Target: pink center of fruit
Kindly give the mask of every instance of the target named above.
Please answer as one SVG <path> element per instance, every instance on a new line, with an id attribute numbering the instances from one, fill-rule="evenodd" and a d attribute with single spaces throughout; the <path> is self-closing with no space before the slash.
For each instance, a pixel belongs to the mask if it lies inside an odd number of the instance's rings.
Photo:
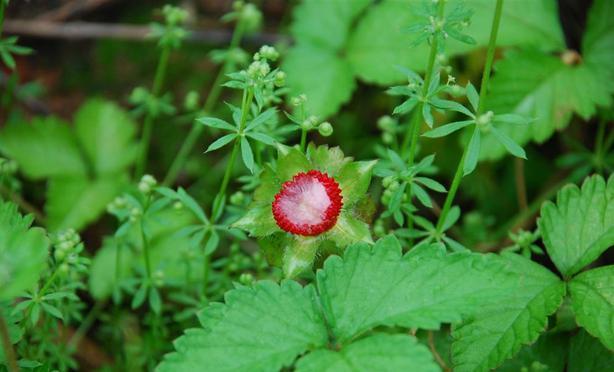
<path id="1" fill-rule="evenodd" d="M 338 183 L 326 174 L 315 170 L 304 173 L 298 173 L 291 180 L 284 183 L 281 190 L 275 197 L 272 207 L 273 215 L 279 227 L 285 231 L 298 235 L 313 236 L 321 234 L 329 230 L 335 225 L 342 206 L 342 198 Z"/>

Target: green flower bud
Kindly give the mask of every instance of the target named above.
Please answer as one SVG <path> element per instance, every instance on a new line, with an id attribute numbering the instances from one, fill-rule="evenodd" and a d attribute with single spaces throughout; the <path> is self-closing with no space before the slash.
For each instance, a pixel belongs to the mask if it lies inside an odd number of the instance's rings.
<path id="1" fill-rule="evenodd" d="M 382 220 L 377 220 L 374 226 L 374 228 L 373 230 L 376 236 L 378 237 L 382 237 L 386 235 L 386 230 L 385 228 Z"/>
<path id="2" fill-rule="evenodd" d="M 393 176 L 388 176 L 384 178 L 383 177 L 382 184 L 384 188 L 389 188 L 393 181 L 395 181 L 395 177 Z"/>
<path id="3" fill-rule="evenodd" d="M 391 117 L 387 115 L 380 117 L 377 122 L 377 125 L 379 129 L 385 132 L 393 132 L 396 130 L 398 123 L 396 120 Z"/>
<path id="4" fill-rule="evenodd" d="M 275 75 L 275 78 L 274 83 L 276 87 L 282 87 L 285 85 L 286 73 L 282 71 L 278 71 Z"/>
<path id="5" fill-rule="evenodd" d="M 161 270 L 157 270 L 153 273 L 152 277 L 154 284 L 154 286 L 159 287 L 163 286 L 164 284 L 164 278 L 165 276 L 163 271 Z"/>
<path id="6" fill-rule="evenodd" d="M 257 29 L 260 25 L 262 18 L 262 14 L 256 6 L 252 4 L 245 4 L 240 11 L 239 18 L 243 23 L 246 31 L 253 31 Z"/>
<path id="7" fill-rule="evenodd" d="M 492 124 L 492 118 L 494 117 L 494 113 L 491 111 L 489 111 L 481 115 L 476 119 L 476 123 L 482 132 L 486 133 L 490 131 L 490 128 Z"/>
<path id="8" fill-rule="evenodd" d="M 303 105 L 307 100 L 307 96 L 304 94 L 300 94 L 300 95 L 291 99 L 291 104 L 296 107 Z"/>
<path id="9" fill-rule="evenodd" d="M 260 49 L 258 53 L 260 57 L 274 62 L 275 61 L 279 58 L 279 52 L 273 47 L 267 45 L 263 45 Z"/>
<path id="10" fill-rule="evenodd" d="M 183 208 L 183 204 L 179 201 L 175 201 L 173 204 L 173 209 L 176 210 L 181 210 Z"/>
<path id="11" fill-rule="evenodd" d="M 153 176 L 146 174 L 141 179 L 138 185 L 138 190 L 144 194 L 149 194 L 157 184 L 156 180 Z"/>
<path id="12" fill-rule="evenodd" d="M 147 100 L 149 97 L 149 92 L 143 87 L 135 87 L 132 91 L 130 95 L 129 100 L 132 104 L 136 104 L 134 105 L 140 104 Z"/>
<path id="13" fill-rule="evenodd" d="M 162 10 L 165 18 L 166 24 L 171 26 L 178 25 L 184 23 L 188 16 L 188 12 L 181 8 L 170 5 L 165 5 Z"/>
<path id="14" fill-rule="evenodd" d="M 392 191 L 396 191 L 400 186 L 400 183 L 397 181 L 395 180 L 391 182 L 388 188 L 388 190 Z"/>
<path id="15" fill-rule="evenodd" d="M 333 129 L 332 125 L 328 122 L 322 122 L 318 127 L 318 131 L 322 136 L 327 137 L 333 134 Z"/>
<path id="16" fill-rule="evenodd" d="M 192 90 L 187 93 L 184 99 L 184 106 L 185 110 L 190 111 L 194 111 L 198 110 L 200 97 L 198 92 Z"/>
<path id="17" fill-rule="evenodd" d="M 239 191 L 231 195 L 230 199 L 230 203 L 233 205 L 240 205 L 244 203 L 245 199 L 245 195 L 243 192 Z"/>
<path id="18" fill-rule="evenodd" d="M 254 282 L 254 278 L 252 274 L 250 273 L 242 273 L 239 278 L 239 282 L 244 285 L 250 285 Z"/>
<path id="19" fill-rule="evenodd" d="M 383 134 L 382 132 L 382 140 L 384 143 L 389 145 L 393 143 L 395 139 L 394 135 L 392 133 L 388 132 L 384 132 Z"/>

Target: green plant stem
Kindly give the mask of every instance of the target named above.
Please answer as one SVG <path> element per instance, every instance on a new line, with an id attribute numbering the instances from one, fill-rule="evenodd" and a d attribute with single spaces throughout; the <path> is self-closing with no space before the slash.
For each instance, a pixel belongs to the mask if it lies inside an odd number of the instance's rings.
<path id="1" fill-rule="evenodd" d="M 140 178 L 144 173 L 147 166 L 147 161 L 150 142 L 153 128 L 154 116 L 152 112 L 147 112 L 144 120 L 143 129 L 141 140 L 139 158 L 137 159 L 136 172 L 136 179 Z M 161 52 L 155 74 L 152 90 L 152 94 L 155 98 L 159 98 L 166 74 L 171 51 L 171 47 L 164 47 Z"/>
<path id="2" fill-rule="evenodd" d="M 401 154 L 405 156 L 409 146 L 408 164 L 411 166 L 414 161 L 418 138 L 422 121 L 422 109 L 425 104 L 422 100 L 416 107 L 415 112 L 405 134 L 401 147 Z M 425 74 L 421 95 L 425 98 L 428 93 L 429 87 L 433 73 L 438 49 L 438 38 L 434 37 L 431 43 L 429 57 Z M 439 19 L 443 19 L 446 1 L 439 1 L 437 10 Z"/>
<path id="3" fill-rule="evenodd" d="M 76 348 L 83 337 L 89 330 L 94 323 L 107 301 L 97 301 L 91 309 L 76 331 L 73 335 L 69 340 L 67 344 L 68 350 L 76 350 Z"/>
<path id="4" fill-rule="evenodd" d="M 599 173 L 603 173 L 603 169 L 604 157 L 605 154 L 604 149 L 604 137 L 606 120 L 602 119 L 599 123 L 596 137 L 595 142 L 595 150 L 596 168 Z"/>
<path id="5" fill-rule="evenodd" d="M 143 218 L 141 218 L 140 228 L 141 232 L 141 236 L 143 248 L 144 258 L 146 270 L 147 277 L 149 281 L 150 285 L 152 282 L 152 273 L 150 257 L 149 250 L 149 244 L 146 235 L 144 231 L 144 225 Z"/>
<path id="6" fill-rule="evenodd" d="M 19 368 L 18 366 L 15 352 L 9 336 L 8 326 L 3 314 L 0 310 L 0 336 L 2 343 L 7 364 L 8 370 L 11 372 L 19 372 Z M 0 1 L 3 5 L 3 0 Z"/>
<path id="7" fill-rule="evenodd" d="M 483 72 L 480 88 L 480 98 L 476 115 L 477 116 L 481 115 L 484 109 L 485 98 L 489 81 L 496 48 L 496 44 L 497 36 L 501 19 L 503 0 L 497 0 L 493 19 L 487 52 L 486 61 Z M 452 184 L 446 198 L 441 214 L 437 223 L 436 230 L 438 236 L 441 235 L 443 226 L 451 207 L 463 176 L 463 167 L 468 148 L 470 146 L 466 145 L 463 150 L 463 153 L 457 167 Z"/>
<path id="8" fill-rule="evenodd" d="M 224 198 L 230 179 L 239 150 L 241 137 L 238 135 L 234 142 L 233 147 L 229 161 L 226 166 L 226 168 L 220 188 L 215 199 L 211 216 L 213 222 L 217 221 L 218 214 L 222 205 L 222 201 Z M 241 115 L 239 129 L 239 133 L 242 133 L 246 123 L 249 109 L 253 100 L 253 92 L 250 88 L 244 91 L 242 102 Z"/>
<path id="9" fill-rule="evenodd" d="M 185 164 L 189 155 L 193 149 L 204 130 L 204 126 L 194 121 L 190 131 L 182 144 L 165 177 L 162 184 L 168 186 L 174 183 L 179 173 Z M 218 73 L 203 106 L 203 113 L 208 114 L 215 108 L 222 90 L 222 82 L 226 75 L 235 68 L 236 64 L 233 60 L 227 59 Z M 239 22 L 233 33 L 229 49 L 231 51 L 237 48 L 239 45 L 244 33 L 244 27 L 243 22 Z"/>
<path id="10" fill-rule="evenodd" d="M 4 0 L 0 0 L 0 36 L 2 35 L 3 27 L 5 12 L 5 8 L 6 4 L 5 4 Z"/>
<path id="11" fill-rule="evenodd" d="M 301 135 L 300 146 L 301 151 L 304 153 L 306 149 L 307 129 L 302 129 Z"/>

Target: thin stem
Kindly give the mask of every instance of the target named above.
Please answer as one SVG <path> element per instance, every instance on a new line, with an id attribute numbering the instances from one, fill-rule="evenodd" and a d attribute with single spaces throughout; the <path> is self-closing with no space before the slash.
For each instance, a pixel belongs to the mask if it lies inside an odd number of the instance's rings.
<path id="1" fill-rule="evenodd" d="M 100 312 L 106 303 L 106 301 L 97 301 L 89 312 L 76 331 L 70 339 L 67 345 L 68 350 L 75 350 L 78 345 L 83 337 L 89 330 L 94 323 L 95 320 L 97 319 Z"/>
<path id="2" fill-rule="evenodd" d="M 491 29 L 490 38 L 487 51 L 486 62 L 484 67 L 480 89 L 480 99 L 477 111 L 477 116 L 481 115 L 484 109 L 484 104 L 487 88 L 489 81 L 493 62 L 496 48 L 496 41 L 502 13 L 503 0 L 497 0 Z M 468 148 L 468 143 L 463 150 L 463 153 L 457 167 L 452 184 L 446 198 L 436 229 L 437 235 L 441 235 L 443 226 L 453 202 L 457 191 L 463 176 L 463 167 Z"/>
<path id="3" fill-rule="evenodd" d="M 602 119 L 599 123 L 596 137 L 595 142 L 595 150 L 596 168 L 599 174 L 603 172 L 603 166 L 604 158 L 603 160 L 605 154 L 603 150 L 604 148 L 604 139 L 606 119 Z"/>
<path id="4" fill-rule="evenodd" d="M 189 133 L 182 144 L 163 181 L 163 185 L 168 186 L 174 183 L 179 173 L 185 164 L 189 155 L 193 149 L 204 130 L 204 126 L 196 122 L 194 122 Z M 203 110 L 204 114 L 209 114 L 214 108 L 218 100 L 222 90 L 222 81 L 228 72 L 232 71 L 236 65 L 234 61 L 229 58 L 224 63 L 214 81 L 210 91 L 204 103 Z M 230 52 L 238 47 L 244 33 L 244 27 L 243 22 L 239 22 L 233 34 L 229 48 Z"/>
<path id="5" fill-rule="evenodd" d="M 240 135 L 235 139 L 230 159 L 227 164 L 224 176 L 218 193 L 215 199 L 211 217 L 214 223 L 216 221 L 221 208 L 223 199 L 225 195 L 239 150 L 240 140 Z M 250 106 L 251 106 L 253 99 L 253 92 L 251 89 L 247 89 L 243 94 L 241 116 L 239 128 L 239 133 L 242 133 L 246 123 Z"/>
<path id="6" fill-rule="evenodd" d="M 143 248 L 144 258 L 147 276 L 147 277 L 151 284 L 152 277 L 152 273 L 150 257 L 149 252 L 149 246 L 148 241 L 146 235 L 144 231 L 144 223 L 142 217 L 141 219 L 140 228 L 141 232 L 141 236 Z"/>
<path id="7" fill-rule="evenodd" d="M 141 177 L 144 173 L 147 166 L 147 160 L 150 142 L 153 128 L 154 116 L 152 112 L 148 112 L 145 117 L 144 121 L 143 130 L 140 147 L 140 152 L 136 167 L 136 178 Z M 171 50 L 170 47 L 163 47 L 156 70 L 152 90 L 152 95 L 157 99 L 160 95 L 165 78 Z"/>
<path id="8" fill-rule="evenodd" d="M 424 102 L 420 102 L 416 107 L 415 113 L 408 127 L 401 146 L 401 154 L 405 155 L 409 144 L 409 154 L 408 165 L 412 165 L 415 157 L 415 153 L 421 122 L 421 113 Z M 438 38 L 434 37 L 432 41 L 423 85 L 421 94 L 424 98 L 428 93 L 429 87 L 433 73 L 438 49 Z M 443 19 L 446 1 L 440 0 L 438 4 L 437 13 L 438 11 L 438 19 Z"/>
<path id="9" fill-rule="evenodd" d="M 300 144 L 300 148 L 302 152 L 305 152 L 306 147 L 307 131 L 306 129 L 302 129 L 301 136 Z"/>
<path id="10" fill-rule="evenodd" d="M 15 352 L 9 336 L 8 326 L 3 314 L 0 310 L 0 337 L 2 340 L 2 344 L 4 351 L 5 357 L 7 362 L 8 370 L 11 372 L 19 372 L 19 368 L 17 362 L 16 354 Z M 0 0 L 0 3 L 3 4 L 3 0 Z"/>
<path id="11" fill-rule="evenodd" d="M 3 26 L 5 13 L 5 9 L 6 3 L 5 5 L 5 0 L 0 0 L 0 37 L 1 35 L 3 30 Z"/>
<path id="12" fill-rule="evenodd" d="M 527 196 L 525 176 L 524 159 L 514 157 L 515 182 L 518 204 L 520 210 L 526 210 L 528 205 Z"/>

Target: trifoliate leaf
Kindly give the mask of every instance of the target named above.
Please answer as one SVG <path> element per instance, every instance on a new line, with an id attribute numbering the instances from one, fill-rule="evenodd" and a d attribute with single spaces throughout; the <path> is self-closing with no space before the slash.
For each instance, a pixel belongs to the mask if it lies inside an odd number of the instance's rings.
<path id="1" fill-rule="evenodd" d="M 592 335 L 598 337 L 605 346 L 610 349 L 614 349 L 614 266 L 613 265 L 592 269 L 577 276 L 569 282 L 569 288 L 572 300 L 573 311 L 576 315 L 577 323 L 583 327 Z"/>
<path id="2" fill-rule="evenodd" d="M 610 370 L 614 362 L 614 354 L 611 350 L 607 350 L 600 342 L 585 331 L 581 329 L 571 338 L 567 372 L 600 372 Z"/>
<path id="3" fill-rule="evenodd" d="M 292 95 L 306 94 L 308 99 L 305 105 L 310 112 L 321 117 L 326 117 L 337 112 L 340 107 L 349 100 L 356 86 L 351 67 L 348 62 L 340 58 L 335 51 L 316 46 L 300 44 L 289 50 L 284 60 L 282 67 L 287 73 L 287 83 Z"/>
<path id="4" fill-rule="evenodd" d="M 41 273 L 45 267 L 48 254 L 49 243 L 44 231 L 39 228 L 30 228 L 32 217 L 23 217 L 19 213 L 15 204 L 0 201 L 0 300 L 11 300 L 26 290 L 34 286 L 37 282 Z"/>
<path id="5" fill-rule="evenodd" d="M 40 179 L 53 176 L 76 175 L 86 175 L 86 167 L 81 154 L 77 140 L 66 123 L 54 117 L 34 118 L 31 124 L 19 122 L 10 122 L 0 133 L 0 150 L 18 163 L 25 175 L 33 179 Z"/>
<path id="6" fill-rule="evenodd" d="M 325 349 L 318 350 L 303 357 L 297 363 L 297 372 L 369 372 L 373 371 L 390 372 L 404 371 L 425 372 L 434 372 L 440 370 L 427 347 L 418 343 L 414 337 L 398 334 L 394 335 L 388 334 L 375 334 L 345 346 L 339 352 Z"/>
<path id="7" fill-rule="evenodd" d="M 429 246 L 411 252 L 402 258 L 400 244 L 393 236 L 380 239 L 374 247 L 360 244 L 352 246 L 345 251 L 344 258 L 332 257 L 325 262 L 324 269 L 318 272 L 317 281 L 323 305 L 331 330 L 341 343 L 374 327 L 384 325 L 436 329 L 444 322 L 459 322 L 463 315 L 476 312 L 489 301 L 500 305 L 503 298 L 533 282 L 518 281 L 518 272 L 513 270 L 512 265 L 519 265 L 518 260 L 527 261 L 522 258 L 511 260 L 507 257 L 461 253 L 445 255 L 442 251 Z M 539 270 L 538 265 L 526 263 L 533 270 Z M 540 272 L 539 280 L 545 280 Z"/>
<path id="8" fill-rule="evenodd" d="M 347 49 L 347 58 L 357 75 L 365 81 L 388 85 L 402 81 L 404 76 L 393 67 L 400 65 L 420 71 L 426 69 L 429 47 L 426 43 L 416 46 L 410 45 L 417 35 L 403 31 L 408 27 L 422 20 L 415 14 L 414 9 L 420 5 L 420 1 L 383 0 L 370 9 L 350 36 Z M 563 36 L 559 23 L 556 2 L 552 0 L 517 0 L 505 2 L 497 45 L 503 46 L 524 45 L 535 45 L 545 50 L 562 49 L 564 45 Z M 466 7 L 474 11 L 471 24 L 464 32 L 476 39 L 476 45 L 470 45 L 449 39 L 446 45 L 446 55 L 457 55 L 487 44 L 494 12 L 495 2 L 490 0 L 468 0 L 463 2 Z M 461 2 L 454 0 L 447 3 L 446 8 L 448 13 Z"/>
<path id="9" fill-rule="evenodd" d="M 522 346 L 534 342 L 546 328 L 549 316 L 555 312 L 562 303 L 565 292 L 565 284 L 555 275 L 543 267 L 521 256 L 509 253 L 504 256 L 509 265 L 506 271 L 514 273 L 521 288 L 516 291 L 502 288 L 496 302 L 486 303 L 459 326 L 454 328 L 452 334 L 455 339 L 452 349 L 452 358 L 455 365 L 455 371 L 487 371 L 498 366 L 504 361 L 518 352 Z"/>
<path id="10" fill-rule="evenodd" d="M 164 361 L 157 367 L 158 372 L 200 370 L 221 372 L 226 371 L 244 371 L 248 372 L 269 371 L 278 371 L 285 366 L 290 366 L 297 356 L 309 350 L 325 346 L 328 341 L 328 336 L 325 324 L 320 314 L 314 288 L 310 286 L 303 288 L 297 282 L 285 281 L 280 285 L 267 281 L 256 283 L 253 288 L 241 287 L 227 293 L 222 318 L 213 323 L 210 330 L 200 329 L 189 329 L 184 336 L 175 341 L 176 352 L 166 356 Z"/>
<path id="11" fill-rule="evenodd" d="M 614 244 L 614 176 L 610 177 L 607 183 L 601 176 L 595 175 L 586 179 L 582 185 L 581 189 L 574 185 L 568 185 L 558 192 L 556 203 L 547 202 L 542 206 L 541 215 L 538 223 L 547 252 L 558 269 L 564 276 L 569 277 L 579 271 L 599 257 L 603 252 Z"/>
<path id="12" fill-rule="evenodd" d="M 506 54 L 505 58 L 495 65 L 496 73 L 493 77 L 486 103 L 487 108 L 497 114 L 514 113 L 520 114 L 533 120 L 527 125 L 501 124 L 497 127 L 521 146 L 530 141 L 541 143 L 550 138 L 555 131 L 567 127 L 574 112 L 586 119 L 595 114 L 598 105 L 608 105 L 611 101 L 611 94 L 614 89 L 602 83 L 604 76 L 591 66 L 584 63 L 576 66 L 567 65 L 558 57 L 533 49 L 521 51 L 511 51 Z M 505 153 L 505 148 L 491 135 L 485 135 L 481 153 L 481 159 L 497 159 Z"/>
<path id="13" fill-rule="evenodd" d="M 134 161 L 138 149 L 134 139 L 136 132 L 136 125 L 127 112 L 112 102 L 96 99 L 88 101 L 80 107 L 75 116 L 75 133 L 96 175 L 111 174 L 124 170 Z"/>
<path id="14" fill-rule="evenodd" d="M 64 177 L 51 179 L 48 185 L 46 210 L 48 217 L 49 229 L 53 231 L 69 228 L 80 229 L 97 219 L 105 210 L 107 206 L 120 192 L 127 183 L 127 178 L 120 174 L 92 180 L 79 177 Z"/>

